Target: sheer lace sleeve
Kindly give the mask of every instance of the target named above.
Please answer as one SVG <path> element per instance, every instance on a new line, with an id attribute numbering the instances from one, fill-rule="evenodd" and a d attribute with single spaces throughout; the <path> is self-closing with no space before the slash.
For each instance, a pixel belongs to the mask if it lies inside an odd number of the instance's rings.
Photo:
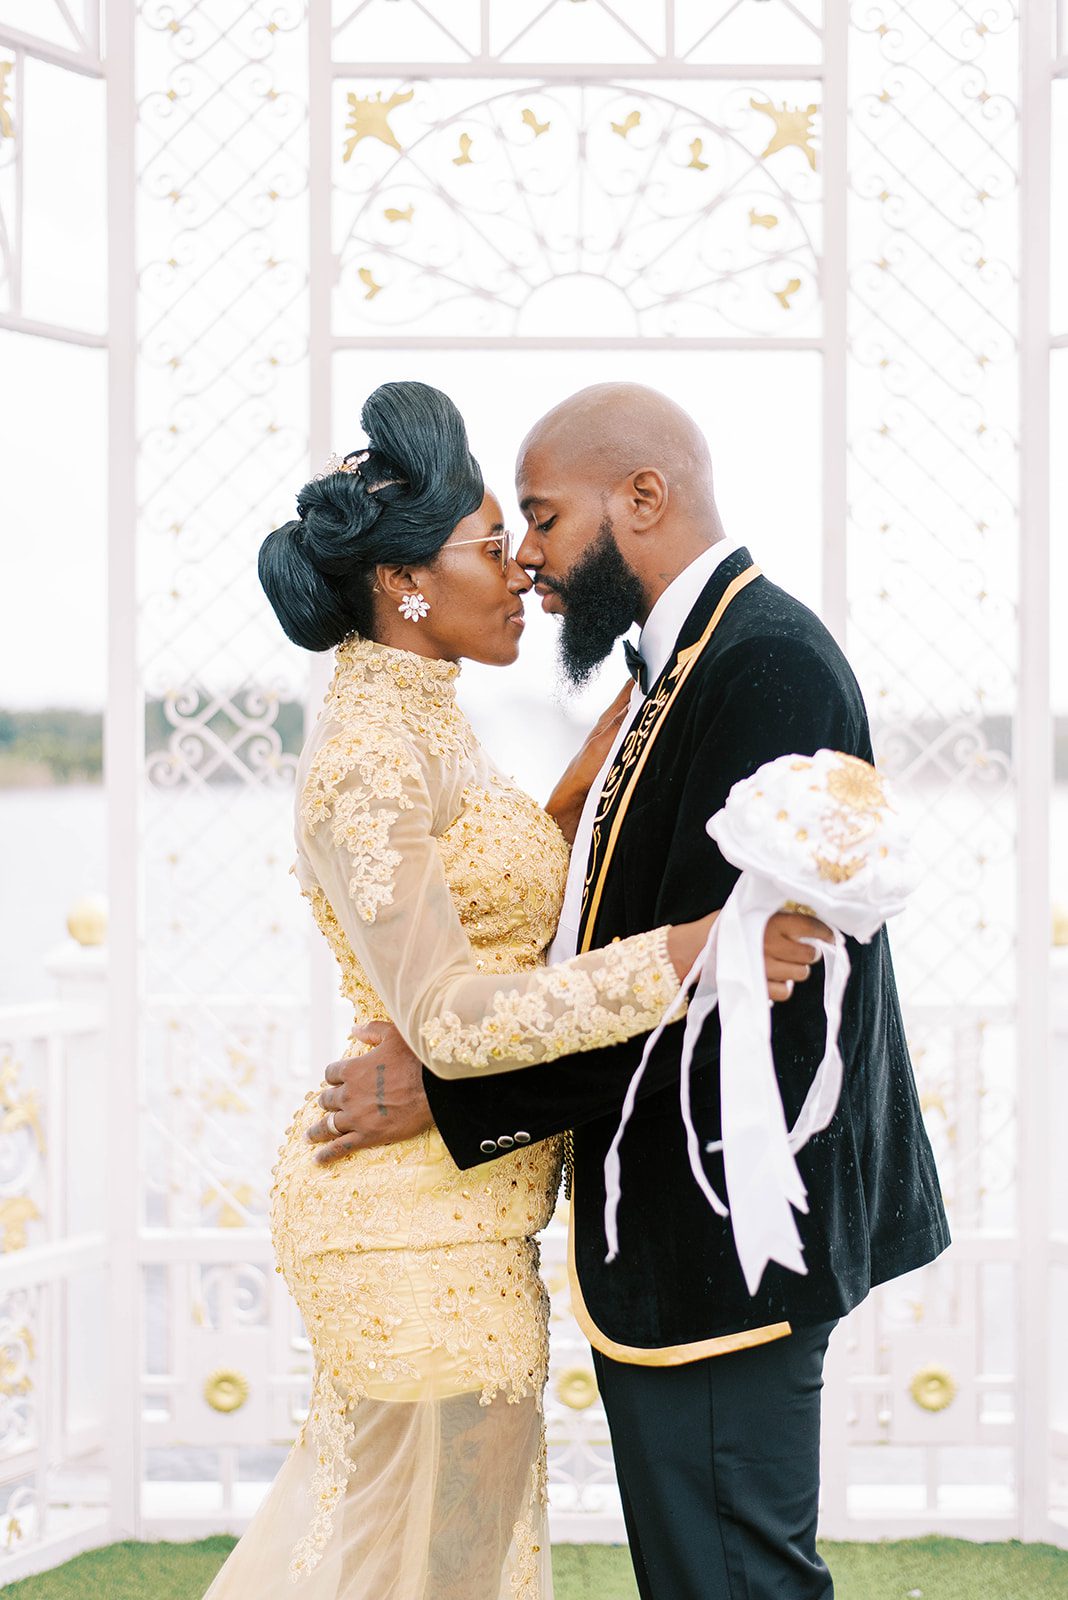
<path id="1" fill-rule="evenodd" d="M 453 902 L 433 832 L 434 807 L 427 773 L 414 742 L 373 729 L 365 733 L 346 730 L 323 745 L 311 765 L 300 799 L 300 837 L 315 874 L 355 955 L 405 1040 L 437 1076 L 453 1078 L 515 1069 L 626 1039 L 653 1028 L 678 984 L 667 951 L 667 928 L 626 939 L 557 966 L 513 976 L 480 973 Z"/>

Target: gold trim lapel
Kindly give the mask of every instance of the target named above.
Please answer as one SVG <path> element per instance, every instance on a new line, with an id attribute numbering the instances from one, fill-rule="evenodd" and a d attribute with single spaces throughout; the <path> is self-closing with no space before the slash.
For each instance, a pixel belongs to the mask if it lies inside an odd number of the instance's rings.
<path id="1" fill-rule="evenodd" d="M 734 598 L 762 572 L 754 563 L 735 577 L 724 591 L 701 637 L 693 644 L 679 651 L 670 670 L 663 673 L 644 704 L 638 722 L 626 735 L 616 761 L 606 778 L 594 821 L 589 862 L 583 893 L 580 952 L 589 951 L 608 868 L 611 862 L 621 825 L 650 752 L 670 708 Z M 611 816 L 611 824 L 602 857 L 603 830 Z"/>

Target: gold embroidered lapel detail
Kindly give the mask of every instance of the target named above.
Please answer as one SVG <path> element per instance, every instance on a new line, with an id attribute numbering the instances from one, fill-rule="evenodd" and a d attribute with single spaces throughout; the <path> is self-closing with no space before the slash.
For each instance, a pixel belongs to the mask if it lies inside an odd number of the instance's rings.
<path id="1" fill-rule="evenodd" d="M 606 877 L 623 821 L 637 784 L 657 736 L 676 697 L 735 597 L 762 573 L 755 563 L 736 576 L 725 590 L 699 640 L 679 651 L 670 671 L 663 673 L 641 709 L 638 722 L 629 730 L 603 787 L 594 823 L 582 904 L 580 952 L 589 951 Z"/>

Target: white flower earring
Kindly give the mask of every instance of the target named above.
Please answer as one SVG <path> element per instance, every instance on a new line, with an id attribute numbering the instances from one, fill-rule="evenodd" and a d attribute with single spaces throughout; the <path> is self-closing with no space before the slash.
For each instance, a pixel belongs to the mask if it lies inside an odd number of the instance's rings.
<path id="1" fill-rule="evenodd" d="M 430 604 L 420 592 L 405 596 L 398 608 L 405 620 L 417 622 L 426 617 L 430 609 Z"/>

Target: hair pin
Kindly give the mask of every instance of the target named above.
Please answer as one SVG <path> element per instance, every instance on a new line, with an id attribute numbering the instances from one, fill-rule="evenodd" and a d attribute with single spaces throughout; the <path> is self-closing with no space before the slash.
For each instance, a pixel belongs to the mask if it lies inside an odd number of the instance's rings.
<path id="1" fill-rule="evenodd" d="M 369 458 L 370 450 L 364 449 L 353 451 L 342 457 L 335 453 L 331 454 L 322 468 L 315 476 L 315 482 L 338 473 L 358 474 L 364 462 Z"/>

